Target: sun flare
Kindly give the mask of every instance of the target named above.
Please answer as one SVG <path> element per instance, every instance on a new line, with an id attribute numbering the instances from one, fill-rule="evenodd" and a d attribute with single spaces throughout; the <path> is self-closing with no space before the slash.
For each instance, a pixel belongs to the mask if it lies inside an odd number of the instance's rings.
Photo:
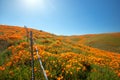
<path id="1" fill-rule="evenodd" d="M 45 8 L 45 0 L 21 0 L 21 3 L 24 8 L 28 10 L 43 9 Z"/>

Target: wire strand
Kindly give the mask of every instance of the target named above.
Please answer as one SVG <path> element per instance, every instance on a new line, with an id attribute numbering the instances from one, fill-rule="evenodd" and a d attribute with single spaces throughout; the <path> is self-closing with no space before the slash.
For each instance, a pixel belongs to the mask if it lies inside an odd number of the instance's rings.
<path id="1" fill-rule="evenodd" d="M 37 46 L 36 46 L 35 47 L 38 58 L 38 60 L 40 64 L 40 66 L 43 72 L 45 79 L 46 80 L 48 80 L 46 73 L 42 64 L 42 63 L 39 53 Z M 33 40 L 33 43 L 36 45 L 36 42 Z"/>

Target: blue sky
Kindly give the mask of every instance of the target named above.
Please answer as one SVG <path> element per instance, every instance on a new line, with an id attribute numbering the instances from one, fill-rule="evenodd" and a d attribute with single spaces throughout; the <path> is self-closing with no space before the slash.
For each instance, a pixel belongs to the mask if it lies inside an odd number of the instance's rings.
<path id="1" fill-rule="evenodd" d="M 14 25 L 23 26 L 25 25 L 32 28 L 46 31 L 52 33 L 60 35 L 73 35 L 90 34 L 99 33 L 116 32 L 120 32 L 120 0 L 0 0 L 0 24 Z"/>

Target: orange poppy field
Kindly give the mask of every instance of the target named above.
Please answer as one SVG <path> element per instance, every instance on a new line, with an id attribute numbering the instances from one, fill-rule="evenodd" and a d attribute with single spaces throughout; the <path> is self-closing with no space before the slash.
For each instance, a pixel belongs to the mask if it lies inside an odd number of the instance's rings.
<path id="1" fill-rule="evenodd" d="M 38 52 L 47 76 L 49 80 L 120 80 L 120 32 L 116 33 L 93 34 L 83 35 L 64 36 L 60 36 L 39 30 L 28 28 L 27 29 L 28 32 L 32 31 L 33 33 L 33 39 L 34 45 L 33 44 L 34 59 L 34 66 L 35 80 L 45 80 L 44 77 L 42 70 L 39 63 L 38 58 L 36 51 L 36 47 L 38 48 Z M 0 25 L 0 80 L 30 80 L 31 78 L 31 59 L 30 46 L 29 35 L 26 34 L 26 28 L 16 26 Z"/>

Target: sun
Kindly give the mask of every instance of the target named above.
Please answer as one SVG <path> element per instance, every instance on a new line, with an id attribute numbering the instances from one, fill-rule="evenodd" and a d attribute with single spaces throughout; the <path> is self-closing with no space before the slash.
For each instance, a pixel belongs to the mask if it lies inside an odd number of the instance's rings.
<path id="1" fill-rule="evenodd" d="M 27 15 L 25 16 L 32 15 L 36 15 L 34 16 L 39 15 L 43 15 L 51 13 L 55 10 L 55 8 L 52 1 L 50 0 L 17 0 L 17 5 L 16 3 L 17 7 L 16 7 L 19 13 L 20 11 L 21 13 Z"/>
<path id="2" fill-rule="evenodd" d="M 20 0 L 20 1 L 22 5 L 23 8 L 24 6 L 24 9 L 31 10 L 40 9 L 44 9 L 45 7 L 45 0 Z"/>

